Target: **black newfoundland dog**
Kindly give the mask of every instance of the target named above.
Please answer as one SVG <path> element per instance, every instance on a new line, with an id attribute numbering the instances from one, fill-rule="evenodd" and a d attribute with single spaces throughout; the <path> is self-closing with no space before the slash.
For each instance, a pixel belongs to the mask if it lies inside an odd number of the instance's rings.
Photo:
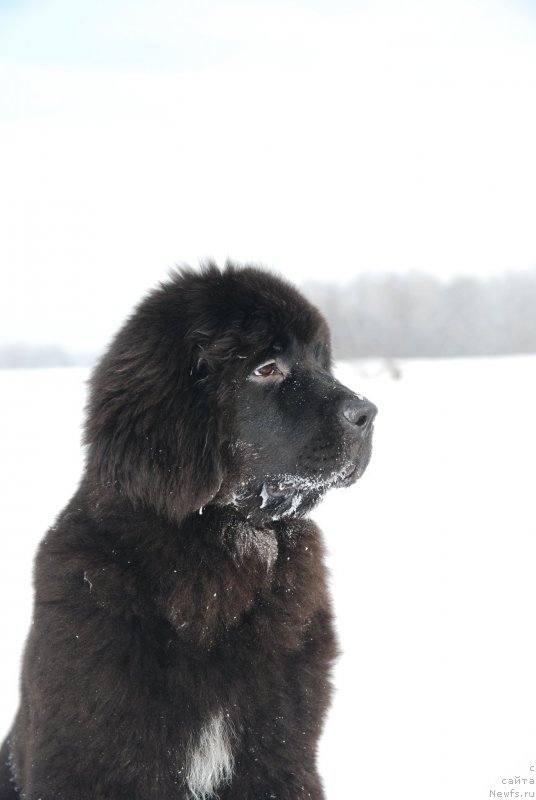
<path id="1" fill-rule="evenodd" d="M 349 486 L 362 475 L 370 458 L 374 405 L 341 385 L 331 374 L 328 327 L 320 314 L 288 283 L 258 268 L 208 265 L 199 271 L 184 269 L 148 296 L 120 331 L 92 376 L 86 433 L 87 465 L 78 490 L 41 543 L 35 566 L 35 609 L 23 663 L 20 710 L 0 755 L 0 800 L 187 800 L 319 800 L 324 797 L 315 762 L 316 747 L 330 695 L 329 670 L 336 652 L 320 532 L 306 515 L 330 487 Z"/>

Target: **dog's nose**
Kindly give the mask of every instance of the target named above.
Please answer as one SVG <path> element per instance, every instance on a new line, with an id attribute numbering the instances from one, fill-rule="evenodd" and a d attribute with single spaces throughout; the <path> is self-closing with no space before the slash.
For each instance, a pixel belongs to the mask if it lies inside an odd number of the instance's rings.
<path id="1" fill-rule="evenodd" d="M 367 399 L 359 396 L 354 396 L 343 401 L 342 410 L 342 415 L 351 425 L 357 427 L 362 434 L 369 429 L 377 413 L 377 407 Z"/>

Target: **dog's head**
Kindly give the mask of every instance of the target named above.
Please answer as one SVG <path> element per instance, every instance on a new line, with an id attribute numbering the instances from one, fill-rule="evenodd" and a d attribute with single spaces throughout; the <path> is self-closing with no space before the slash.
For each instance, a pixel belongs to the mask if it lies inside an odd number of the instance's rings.
<path id="1" fill-rule="evenodd" d="M 95 484 L 176 520 L 211 503 L 234 506 L 256 523 L 307 512 L 330 487 L 350 485 L 362 475 L 370 458 L 373 420 L 377 410 L 369 401 L 346 388 L 332 376 L 328 328 L 322 316 L 296 289 L 271 273 L 253 267 L 237 268 L 229 264 L 223 271 L 211 264 L 197 272 L 183 269 L 145 299 L 123 327 L 95 371 L 92 379 L 86 433 L 88 471 Z"/>

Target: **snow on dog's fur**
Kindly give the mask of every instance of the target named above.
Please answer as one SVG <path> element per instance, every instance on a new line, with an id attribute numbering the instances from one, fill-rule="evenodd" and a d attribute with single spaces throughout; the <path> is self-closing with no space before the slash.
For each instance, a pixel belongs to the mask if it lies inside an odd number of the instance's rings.
<path id="1" fill-rule="evenodd" d="M 319 800 L 324 797 L 315 764 L 316 746 L 330 695 L 330 667 L 336 653 L 320 532 L 306 514 L 329 488 L 350 485 L 365 471 L 370 455 L 374 406 L 336 381 L 331 372 L 329 336 L 324 318 L 290 284 L 261 269 L 207 266 L 197 272 L 184 268 L 147 296 L 120 331 L 92 375 L 86 430 L 87 460 L 79 488 L 43 540 L 36 559 L 34 616 L 23 663 L 20 708 L 0 755 L 0 800 L 185 800 L 189 798 Z"/>

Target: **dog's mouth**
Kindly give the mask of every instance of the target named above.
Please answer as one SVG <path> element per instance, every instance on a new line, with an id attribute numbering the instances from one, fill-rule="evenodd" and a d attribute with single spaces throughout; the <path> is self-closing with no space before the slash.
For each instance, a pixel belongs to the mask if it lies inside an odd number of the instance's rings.
<path id="1" fill-rule="evenodd" d="M 365 471 L 369 461 L 371 447 L 366 450 L 348 455 L 341 466 L 319 468 L 311 474 L 307 475 L 291 472 L 268 474 L 264 477 L 252 475 L 221 497 L 225 504 L 232 505 L 249 519 L 254 520 L 259 524 L 266 524 L 267 522 L 306 515 L 320 502 L 327 491 L 333 488 L 342 488 L 350 486 L 359 480 Z"/>
<path id="2" fill-rule="evenodd" d="M 267 513 L 274 519 L 306 513 L 316 504 L 329 489 L 349 486 L 359 479 L 364 471 L 357 462 L 350 462 L 340 469 L 325 476 L 319 477 L 309 477 L 287 474 L 267 480 L 263 483 L 260 493 L 260 508 Z"/>
<path id="3" fill-rule="evenodd" d="M 335 487 L 342 487 L 351 485 L 361 477 L 362 471 L 357 463 L 352 463 L 339 473 L 336 481 L 332 485 Z"/>

